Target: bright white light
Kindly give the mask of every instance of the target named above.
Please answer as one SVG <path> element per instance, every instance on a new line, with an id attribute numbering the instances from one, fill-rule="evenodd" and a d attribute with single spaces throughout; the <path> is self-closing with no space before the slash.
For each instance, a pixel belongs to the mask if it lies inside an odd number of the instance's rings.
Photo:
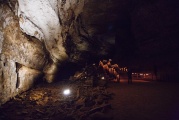
<path id="1" fill-rule="evenodd" d="M 70 94 L 70 90 L 69 89 L 65 89 L 63 92 L 64 95 L 69 95 Z"/>
<path id="2" fill-rule="evenodd" d="M 104 77 L 101 77 L 101 79 L 104 79 Z"/>

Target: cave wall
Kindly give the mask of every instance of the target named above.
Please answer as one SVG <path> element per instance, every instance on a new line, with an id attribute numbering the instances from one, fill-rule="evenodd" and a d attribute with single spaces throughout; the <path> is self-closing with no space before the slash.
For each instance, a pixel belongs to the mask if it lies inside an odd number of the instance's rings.
<path id="1" fill-rule="evenodd" d="M 140 66 L 147 69 L 148 68 L 152 71 L 154 65 L 157 65 L 159 77 L 163 79 L 174 77 L 178 79 L 177 75 L 179 72 L 178 65 L 179 57 L 177 52 L 179 47 L 177 29 L 178 31 L 178 2 L 175 0 L 171 1 L 167 0 L 158 0 L 154 1 L 140 0 L 60 0 L 0 0 L 0 72 L 0 105 L 17 94 L 30 88 L 35 82 L 41 78 L 50 83 L 54 81 L 56 75 L 62 73 L 59 70 L 60 66 L 65 66 L 64 64 L 69 62 L 84 64 L 100 59 L 107 58 L 113 58 L 113 62 L 123 66 Z"/>
<path id="2" fill-rule="evenodd" d="M 69 61 L 76 62 L 80 62 L 78 61 L 85 62 L 83 61 L 88 62 L 94 58 L 94 59 L 100 56 L 106 56 L 113 52 L 113 47 L 115 43 L 115 36 L 114 31 L 111 30 L 115 27 L 112 25 L 116 23 L 115 22 L 117 14 L 115 10 L 112 10 L 114 12 L 109 12 L 113 9 L 117 9 L 117 5 L 112 3 L 116 2 L 116 0 L 113 0 L 113 2 L 107 1 L 109 0 L 104 0 L 103 2 L 99 1 L 89 0 L 81 0 L 79 1 L 65 1 L 63 4 L 59 5 L 60 17 L 61 22 L 62 26 L 62 35 L 65 41 L 65 43 L 66 51 L 69 57 Z M 93 7 L 96 6 L 98 7 Z M 110 19 L 107 18 L 109 17 Z"/>
<path id="3" fill-rule="evenodd" d="M 22 0 L 11 0 L 7 1 L 3 0 L 0 3 L 0 64 L 1 62 L 0 71 L 0 104 L 2 104 L 11 98 L 20 93 L 27 90 L 32 87 L 34 83 L 40 79 L 43 79 L 50 83 L 53 81 L 57 73 L 60 66 L 65 62 L 81 63 L 83 64 L 93 60 L 97 57 L 101 56 L 106 55 L 111 51 L 112 46 L 114 46 L 115 41 L 114 37 L 114 33 L 108 31 L 112 29 L 112 27 L 109 28 L 110 24 L 113 24 L 114 20 L 110 21 L 105 21 L 100 24 L 99 18 L 107 18 L 108 14 L 108 10 L 113 7 L 113 3 L 108 7 L 105 6 L 109 1 L 104 1 L 102 5 L 100 1 L 68 0 L 70 1 L 62 0 L 54 0 L 50 1 L 46 0 L 32 0 L 28 1 Z M 95 4 L 101 5 L 102 8 L 93 10 Z M 94 19 L 89 20 L 89 16 L 94 17 Z M 97 11 L 100 16 L 94 15 Z M 108 35 L 105 33 L 111 33 Z M 96 29 L 96 24 L 98 26 Z"/>
<path id="4" fill-rule="evenodd" d="M 29 38 L 24 34 L 20 30 L 17 16 L 13 15 L 16 14 L 6 5 L 0 5 L 0 33 L 1 37 L 0 46 L 1 44 L 0 51 L 0 104 L 2 104 L 11 98 L 20 93 L 32 87 L 34 82 L 42 75 L 43 66 L 46 64 L 46 55 L 43 46 L 39 43 L 34 41 L 33 39 Z"/>

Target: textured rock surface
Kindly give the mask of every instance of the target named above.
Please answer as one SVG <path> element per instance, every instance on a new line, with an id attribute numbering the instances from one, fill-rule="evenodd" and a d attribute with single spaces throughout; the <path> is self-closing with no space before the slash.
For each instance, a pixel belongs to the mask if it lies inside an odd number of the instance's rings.
<path id="1" fill-rule="evenodd" d="M 138 65 L 150 67 L 152 70 L 153 64 L 157 64 L 159 72 L 163 77 L 177 75 L 179 71 L 178 65 L 179 57 L 175 52 L 179 50 L 178 37 L 177 29 L 178 30 L 178 2 L 177 0 L 170 1 L 168 0 L 145 1 L 141 0 L 134 1 L 128 0 L 27 0 L 0 0 L 0 35 L 1 79 L 0 90 L 1 98 L 5 101 L 11 97 L 18 93 L 18 92 L 13 93 L 9 91 L 14 88 L 15 83 L 22 83 L 22 90 L 28 89 L 37 77 L 43 74 L 48 83 L 52 83 L 57 73 L 61 74 L 58 68 L 66 62 L 80 63 L 84 64 L 102 57 L 111 57 L 115 54 L 114 60 L 119 64 L 136 66 Z M 2 87 L 8 83 L 12 83 L 13 84 L 8 84 L 8 87 Z M 14 78 L 10 77 L 9 75 L 16 77 Z M 5 98 L 5 93 L 7 94 Z"/>
<path id="2" fill-rule="evenodd" d="M 20 21 L 19 21 L 21 29 L 27 34 L 33 36 L 34 36 L 39 39 L 44 41 L 46 48 L 49 52 L 51 56 L 52 60 L 53 58 L 56 63 L 56 59 L 59 61 L 65 61 L 63 60 L 67 58 L 64 47 L 62 45 L 61 28 L 58 16 L 57 5 L 57 1 L 55 0 L 51 1 L 51 2 L 47 0 L 37 0 L 39 1 L 33 0 L 27 1 L 23 0 L 19 0 L 19 5 L 18 16 L 20 17 Z"/>
<path id="3" fill-rule="evenodd" d="M 11 60 L 4 60 L 4 59 L 0 61 L 0 80 L 0 105 L 4 103 L 11 98 L 18 94 L 27 90 L 33 86 L 34 82 L 38 79 L 41 74 L 41 72 L 33 69 L 28 68 L 24 66 L 22 66 L 19 68 L 17 67 L 17 63 Z"/>
<path id="4" fill-rule="evenodd" d="M 7 5 L 1 5 L 0 10 L 1 14 L 0 19 L 0 37 L 1 35 L 0 43 L 1 47 L 0 48 L 0 64 L 1 62 L 0 69 L 0 104 L 4 103 L 5 102 L 16 95 L 17 94 L 29 89 L 37 79 L 37 78 L 41 76 L 43 68 L 47 62 L 48 59 L 47 59 L 45 51 L 43 47 L 42 43 L 35 39 L 27 36 L 21 32 L 20 27 L 19 29 L 18 19 L 10 9 Z"/>
<path id="5" fill-rule="evenodd" d="M 50 83 L 54 80 L 54 76 L 55 76 L 58 70 L 58 66 L 63 62 L 69 57 L 69 61 L 74 62 L 84 61 L 84 60 L 88 61 L 92 59 L 91 57 L 95 57 L 101 55 L 107 55 L 110 47 L 114 42 L 114 35 L 112 35 L 101 37 L 106 33 L 100 32 L 100 30 L 95 28 L 94 24 L 101 21 L 97 19 L 107 14 L 107 11 L 98 9 L 92 10 L 93 6 L 96 2 L 95 1 L 73 0 L 68 1 L 60 0 L 59 1 L 55 0 L 51 1 L 45 0 L 40 0 L 36 1 L 32 0 L 28 1 L 22 0 L 17 1 L 14 0 L 10 1 L 2 1 L 0 11 L 1 14 L 0 19 L 0 41 L 1 63 L 1 80 L 0 89 L 1 93 L 0 97 L 2 98 L 0 102 L 2 104 L 10 98 L 17 94 L 30 88 L 38 77 L 41 76 L 42 72 L 45 73 L 44 78 Z M 96 18 L 89 20 L 88 16 L 94 14 L 97 10 L 101 15 Z M 108 31 L 99 26 L 105 26 L 105 22 L 98 26 L 102 31 Z M 109 1 L 105 1 L 102 6 L 106 4 Z"/>
<path id="6" fill-rule="evenodd" d="M 54 120 L 58 119 L 62 120 L 77 119 L 87 119 L 91 117 L 93 117 L 96 112 L 101 114 L 105 116 L 104 114 L 108 112 L 111 108 L 111 106 L 110 102 L 113 97 L 113 94 L 107 91 L 107 89 L 102 87 L 90 87 L 80 86 L 83 84 L 74 83 L 70 85 L 70 88 L 72 93 L 68 96 L 64 96 L 62 91 L 63 91 L 66 86 L 63 81 L 63 83 L 50 84 L 50 85 L 46 84 L 37 86 L 34 88 L 15 97 L 6 104 L 1 106 L 0 107 L 0 118 L 1 120 L 8 119 L 46 119 L 50 118 Z M 79 91 L 79 86 L 80 88 L 80 93 L 78 97 L 77 96 L 77 91 Z M 106 117 L 110 117 L 108 114 Z M 111 119 L 106 119 L 109 120 Z"/>
<path id="7" fill-rule="evenodd" d="M 108 27 L 110 24 L 115 22 L 111 16 L 115 15 L 117 16 L 116 12 L 111 14 L 112 15 L 108 15 L 110 8 L 114 7 L 116 8 L 115 4 L 108 6 L 110 2 L 106 0 L 102 2 L 100 1 L 87 0 L 87 1 L 82 0 L 80 1 L 71 1 L 70 3 L 67 1 L 60 5 L 60 16 L 62 24 L 62 33 L 63 37 L 66 41 L 65 42 L 66 49 L 70 60 L 75 62 L 80 60 L 85 61 L 83 60 L 88 61 L 88 59 L 93 59 L 93 57 L 108 55 L 112 50 L 111 46 L 113 46 L 115 42 L 115 39 L 113 34 L 109 31 Z M 108 20 L 107 17 L 111 17 Z M 94 7 L 94 6 L 98 6 L 99 7 Z"/>
<path id="8" fill-rule="evenodd" d="M 4 61 L 0 61 L 0 69 L 1 67 L 0 72 L 1 72 L 0 77 L 0 103 L 1 104 L 5 102 L 15 95 L 17 94 L 16 88 L 17 76 L 16 70 L 16 66 L 14 61 L 6 60 L 2 60 Z"/>

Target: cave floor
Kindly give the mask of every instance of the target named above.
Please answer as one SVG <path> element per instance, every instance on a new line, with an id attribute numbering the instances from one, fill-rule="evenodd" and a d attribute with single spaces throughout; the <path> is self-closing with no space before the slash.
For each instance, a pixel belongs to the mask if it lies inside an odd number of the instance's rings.
<path id="1" fill-rule="evenodd" d="M 108 90 L 114 93 L 115 95 L 113 100 L 111 101 L 113 108 L 110 112 L 111 115 L 114 116 L 115 120 L 179 120 L 179 92 L 178 94 L 179 88 L 179 83 L 160 82 L 152 81 L 134 80 L 134 84 L 126 84 L 124 79 L 123 84 L 111 84 Z"/>
<path id="2" fill-rule="evenodd" d="M 106 115 L 111 117 L 106 117 L 106 119 L 123 120 L 179 120 L 179 93 L 178 95 L 179 87 L 179 83 L 175 83 L 161 82 L 152 81 L 134 80 L 132 84 L 128 84 L 125 79 L 120 83 L 109 83 L 107 90 L 110 92 L 114 93 L 113 99 L 109 101 L 112 107 L 113 108 L 107 111 Z M 64 97 L 61 92 L 64 87 L 62 84 L 41 84 L 26 92 L 16 97 L 0 107 L 0 120 L 39 120 L 43 119 L 50 120 L 55 120 L 60 118 L 60 120 L 67 119 L 72 119 L 67 117 L 63 117 L 65 114 L 60 114 L 59 110 L 63 110 L 65 104 L 62 105 L 57 101 L 61 101 L 65 102 L 65 100 L 70 101 Z M 99 117 L 96 119 L 100 119 Z M 58 108 L 61 107 L 61 109 Z M 75 96 L 70 96 L 73 97 Z"/>

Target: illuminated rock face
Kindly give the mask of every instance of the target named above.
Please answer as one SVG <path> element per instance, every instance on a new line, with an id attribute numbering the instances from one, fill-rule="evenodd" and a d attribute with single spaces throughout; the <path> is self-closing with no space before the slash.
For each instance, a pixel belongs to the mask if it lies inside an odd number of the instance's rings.
<path id="1" fill-rule="evenodd" d="M 22 30 L 27 34 L 31 36 L 34 36 L 41 41 L 43 41 L 52 58 L 55 61 L 57 58 L 57 61 L 64 61 L 67 57 L 66 52 L 65 54 L 65 49 L 62 44 L 61 29 L 60 23 L 59 21 L 57 5 L 57 0 L 51 0 L 53 1 L 45 0 L 32 0 L 28 1 L 24 0 L 18 0 L 19 4 L 18 15 L 20 19 L 19 23 Z"/>
<path id="2" fill-rule="evenodd" d="M 42 71 L 48 60 L 46 56 L 45 50 L 41 42 L 38 42 L 38 40 L 33 38 L 33 39 L 29 37 L 29 38 L 24 34 L 21 31 L 19 27 L 17 16 L 14 16 L 14 13 L 10 10 L 8 6 L 4 5 L 1 5 L 0 10 L 1 14 L 0 19 L 0 68 L 0 104 L 4 103 L 5 102 L 19 93 L 29 89 L 37 79 L 38 78 L 42 75 Z"/>
<path id="3" fill-rule="evenodd" d="M 85 61 L 94 57 L 102 55 L 107 55 L 111 47 L 114 43 L 114 35 L 104 36 L 106 33 L 101 32 L 97 33 L 101 30 L 107 32 L 107 30 L 104 30 L 109 21 L 106 21 L 101 24 L 105 28 L 97 29 L 90 24 L 94 24 L 100 20 L 96 20 L 102 16 L 100 16 L 90 20 L 88 14 L 94 14 L 97 10 L 92 10 L 95 3 L 98 3 L 98 5 L 101 5 L 97 2 L 92 1 L 88 1 L 80 0 L 71 0 L 67 1 L 63 0 L 58 0 L 60 1 L 55 0 L 51 1 L 47 0 L 32 0 L 28 1 L 24 0 L 18 0 L 19 6 L 18 10 L 19 24 L 22 31 L 28 35 L 33 36 L 40 41 L 44 43 L 45 47 L 49 54 L 51 60 L 45 68 L 44 67 L 45 78 L 48 82 L 52 82 L 56 73 L 58 70 L 58 64 L 60 64 L 67 60 L 73 62 Z M 107 13 L 107 11 L 99 11 L 104 17 Z M 107 2 L 103 2 L 105 3 L 100 6 L 107 4 Z"/>
<path id="4" fill-rule="evenodd" d="M 179 59 L 176 59 L 176 54 L 171 54 L 178 50 L 179 46 L 178 42 L 178 18 L 176 12 L 179 8 L 175 6 L 175 1 L 161 0 L 151 1 L 108 0 L 28 0 L 1 0 L 0 3 L 0 105 L 15 95 L 30 88 L 37 79 L 42 76 L 49 83 L 53 82 L 54 78 L 58 71 L 61 64 L 67 61 L 75 63 L 87 63 L 98 58 L 106 56 L 108 57 L 114 53 L 114 47 L 117 54 L 115 57 L 117 62 L 120 62 L 136 64 L 146 64 L 148 61 L 150 67 L 152 62 L 161 63 L 159 67 L 164 70 L 162 74 L 168 73 L 167 70 L 170 66 L 164 69 L 162 65 L 169 63 L 177 63 Z M 167 58 L 167 60 L 165 56 L 171 56 Z M 172 66 L 179 66 L 175 64 Z"/>
<path id="5" fill-rule="evenodd" d="M 94 1 L 72 0 L 67 1 L 63 0 L 27 0 L 13 0 L 6 3 L 0 3 L 0 71 L 0 104 L 2 104 L 17 94 L 27 90 L 39 79 L 39 77 L 43 78 L 49 83 L 53 82 L 55 74 L 56 74 L 61 63 L 65 62 L 67 60 L 71 62 L 78 62 L 91 60 L 94 57 L 103 55 L 107 55 L 110 48 L 114 43 L 114 35 L 104 36 L 106 33 L 101 32 L 92 25 L 95 23 L 97 18 L 91 21 L 89 19 L 88 13 L 93 14 L 97 11 L 90 11 L 93 7 Z M 101 30 L 106 31 L 105 22 L 99 26 L 104 26 Z M 104 11 L 100 11 L 103 15 Z M 87 3 L 92 3 L 91 5 Z"/>
<path id="6" fill-rule="evenodd" d="M 52 60 L 52 63 L 49 64 L 47 69 L 45 71 L 46 75 L 45 76 L 45 80 L 46 78 L 48 82 L 52 82 L 54 78 L 53 77 L 56 71 L 57 70 L 52 69 L 55 64 L 57 68 L 57 64 L 66 60 L 68 56 L 67 55 L 64 47 L 63 46 L 62 38 L 61 33 L 61 27 L 58 15 L 58 7 L 57 0 L 51 0 L 53 1 L 45 0 L 32 0 L 28 1 L 24 0 L 20 0 L 18 1 L 19 3 L 18 16 L 20 19 L 19 21 L 20 27 L 24 33 L 28 34 L 28 35 L 36 37 L 38 39 L 44 43 L 45 47 L 49 53 Z M 53 70 L 53 72 L 48 72 L 48 70 L 52 71 Z"/>

